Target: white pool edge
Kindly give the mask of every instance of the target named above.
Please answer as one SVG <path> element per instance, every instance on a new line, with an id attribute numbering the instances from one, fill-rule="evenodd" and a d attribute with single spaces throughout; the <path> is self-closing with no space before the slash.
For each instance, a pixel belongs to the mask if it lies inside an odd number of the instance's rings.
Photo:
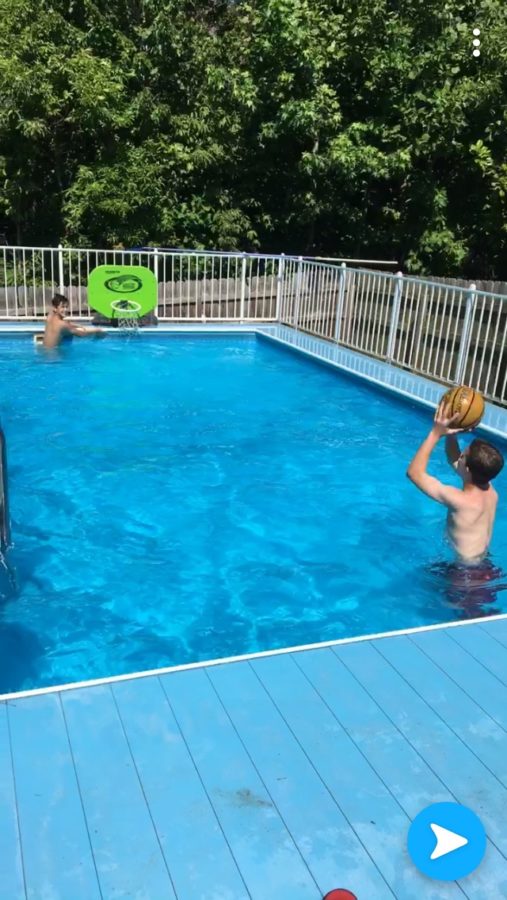
<path id="1" fill-rule="evenodd" d="M 307 651 L 316 650 L 356 643 L 410 635 L 433 631 L 487 623 L 507 619 L 507 613 L 473 619 L 436 624 L 332 640 L 319 643 L 296 646 L 208 660 L 119 675 L 68 683 L 23 691 L 0 694 L 0 702 L 27 698 L 36 696 L 111 684 L 180 672 L 283 655 Z"/>

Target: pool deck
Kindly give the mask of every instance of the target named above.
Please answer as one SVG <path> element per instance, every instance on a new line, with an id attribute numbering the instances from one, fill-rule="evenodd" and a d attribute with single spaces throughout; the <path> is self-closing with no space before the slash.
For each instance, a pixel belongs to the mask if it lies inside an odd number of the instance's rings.
<path id="1" fill-rule="evenodd" d="M 11 697 L 0 702 L 0 832 L 2 843 L 1 900 L 86 900 L 122 898 L 158 900 L 317 900 L 334 887 L 348 888 L 361 900 L 446 900 L 453 897 L 486 900 L 507 897 L 507 616 L 461 624 L 213 663 Z M 409 822 L 429 803 L 454 800 L 472 808 L 483 821 L 488 835 L 488 850 L 481 866 L 458 885 L 432 882 L 415 871 L 405 850 Z"/>

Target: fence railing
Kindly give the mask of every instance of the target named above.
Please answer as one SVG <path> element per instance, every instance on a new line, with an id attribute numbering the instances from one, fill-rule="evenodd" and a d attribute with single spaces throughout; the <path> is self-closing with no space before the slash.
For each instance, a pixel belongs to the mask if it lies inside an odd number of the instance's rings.
<path id="1" fill-rule="evenodd" d="M 47 313 L 52 295 L 57 291 L 65 293 L 69 300 L 71 314 L 75 317 L 89 318 L 87 286 L 89 274 L 97 265 L 144 265 L 154 270 L 158 281 L 158 317 L 165 320 L 227 320 L 276 320 L 277 279 L 281 263 L 279 257 L 261 257 L 244 254 L 216 255 L 212 253 L 146 251 L 104 250 L 61 248 L 1 247 L 0 253 L 0 292 L 0 318 L 43 318 Z"/>
<path id="2" fill-rule="evenodd" d="M 469 383 L 493 401 L 507 406 L 507 297 L 477 290 L 472 283 L 468 288 L 384 272 L 292 256 L 147 249 L 131 250 L 106 250 L 62 248 L 2 247 L 0 251 L 0 319 L 35 319 L 46 316 L 54 291 L 66 293 L 73 318 L 88 318 L 87 284 L 90 271 L 98 265 L 145 265 L 154 270 L 158 281 L 158 319 L 171 322 L 279 322 L 445 383 Z"/>
<path id="3" fill-rule="evenodd" d="M 297 268 L 288 301 L 282 305 L 280 319 L 283 323 L 446 384 L 470 384 L 494 402 L 507 406 L 507 297 L 476 290 L 474 283 L 465 288 L 409 277 L 346 267 L 323 267 L 302 261 Z"/>

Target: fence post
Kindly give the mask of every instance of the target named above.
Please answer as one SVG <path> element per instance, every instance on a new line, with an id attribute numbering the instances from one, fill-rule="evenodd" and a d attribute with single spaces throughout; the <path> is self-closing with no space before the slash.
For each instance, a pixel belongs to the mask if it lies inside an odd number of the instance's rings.
<path id="1" fill-rule="evenodd" d="M 281 317 L 281 310 L 283 286 L 285 259 L 285 254 L 282 253 L 278 262 L 277 285 L 276 300 L 276 306 L 275 315 L 277 323 L 280 323 Z"/>
<path id="2" fill-rule="evenodd" d="M 241 284 L 240 311 L 240 322 L 243 323 L 245 316 L 245 306 L 246 284 L 246 266 L 247 260 L 246 253 L 243 253 L 242 263 Z"/>
<path id="3" fill-rule="evenodd" d="M 458 353 L 458 357 L 453 381 L 458 385 L 462 384 L 466 368 L 467 357 L 470 346 L 472 333 L 473 319 L 476 303 L 476 283 L 471 283 L 467 292 L 467 296 L 463 326 Z"/>
<path id="4" fill-rule="evenodd" d="M 386 354 L 386 362 L 392 362 L 394 353 L 397 329 L 399 318 L 400 309 L 403 286 L 403 275 L 401 271 L 396 273 L 396 282 L 393 301 L 393 306 L 391 316 Z"/>
<path id="5" fill-rule="evenodd" d="M 341 326 L 343 311 L 344 297 L 346 281 L 347 271 L 346 263 L 342 262 L 340 269 L 337 304 L 336 305 L 336 315 L 334 339 L 338 344 L 340 338 Z"/>
<path id="6" fill-rule="evenodd" d="M 58 248 L 58 257 L 59 279 L 59 293 L 63 295 L 64 289 L 64 278 L 63 255 L 63 247 L 61 243 L 59 243 Z"/>
<path id="7" fill-rule="evenodd" d="M 298 329 L 299 319 L 300 297 L 301 293 L 302 271 L 302 265 L 303 257 L 299 255 L 298 260 L 298 265 L 296 277 L 296 293 L 294 315 L 293 322 L 293 326 L 296 330 Z"/>
<path id="8" fill-rule="evenodd" d="M 159 250 L 156 246 L 153 252 L 153 256 L 154 264 L 153 266 L 156 279 L 156 304 L 152 312 L 152 313 L 158 320 L 159 304 L 158 286 L 159 258 Z M 165 314 L 165 308 L 164 310 L 164 316 Z"/>
<path id="9" fill-rule="evenodd" d="M 13 249 L 13 277 L 14 299 L 14 313 L 17 317 L 19 314 L 19 299 L 17 279 L 17 249 L 15 246 Z"/>

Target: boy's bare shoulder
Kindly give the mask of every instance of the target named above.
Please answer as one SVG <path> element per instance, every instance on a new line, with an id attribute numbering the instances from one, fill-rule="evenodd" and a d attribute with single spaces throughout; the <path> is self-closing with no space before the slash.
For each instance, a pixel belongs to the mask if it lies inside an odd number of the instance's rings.
<path id="1" fill-rule="evenodd" d="M 490 484 L 487 490 L 476 491 L 470 494 L 464 491 L 463 493 L 469 507 L 472 508 L 480 508 L 487 509 L 492 507 L 496 507 L 498 500 L 498 494 L 495 488 Z"/>

